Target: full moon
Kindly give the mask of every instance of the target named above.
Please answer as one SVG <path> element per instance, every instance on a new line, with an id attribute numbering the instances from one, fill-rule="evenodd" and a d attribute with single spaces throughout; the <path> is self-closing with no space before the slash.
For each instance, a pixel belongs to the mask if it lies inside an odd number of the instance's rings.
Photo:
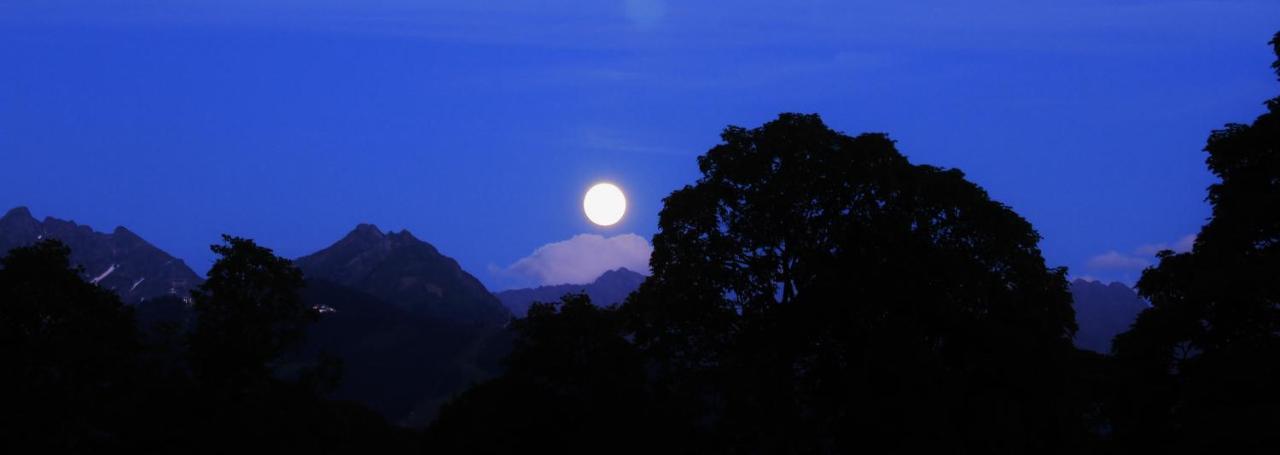
<path id="1" fill-rule="evenodd" d="M 583 200 L 583 208 L 586 215 L 591 222 L 601 226 L 610 226 L 617 223 L 623 216 L 626 210 L 626 198 L 620 188 L 610 183 L 598 183 L 588 190 Z"/>

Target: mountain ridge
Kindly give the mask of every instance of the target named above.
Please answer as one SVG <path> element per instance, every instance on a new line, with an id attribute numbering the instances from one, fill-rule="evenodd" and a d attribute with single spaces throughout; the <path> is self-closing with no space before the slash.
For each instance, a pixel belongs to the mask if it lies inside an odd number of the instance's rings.
<path id="1" fill-rule="evenodd" d="M 606 271 L 590 283 L 580 284 L 543 285 L 533 288 L 513 289 L 493 293 L 516 317 L 523 317 L 533 302 L 554 302 L 567 293 L 585 292 L 594 304 L 601 306 L 607 306 L 620 303 L 644 281 L 646 276 L 621 266 L 620 268 Z"/>
<path id="2" fill-rule="evenodd" d="M 57 239 L 71 248 L 71 263 L 82 268 L 85 280 L 116 292 L 124 303 L 136 304 L 147 299 L 169 295 L 184 297 L 203 281 L 185 262 L 151 244 L 137 234 L 123 226 L 117 226 L 109 233 L 95 231 L 91 226 L 48 216 L 41 220 L 36 219 L 26 206 L 18 206 L 7 211 L 0 219 L 0 255 L 14 248 L 30 245 L 47 238 Z"/>
<path id="3" fill-rule="evenodd" d="M 361 223 L 341 239 L 327 247 L 311 254 L 297 258 L 295 262 L 309 278 L 323 279 L 364 292 L 422 315 L 454 321 L 483 325 L 503 325 L 511 315 L 479 280 L 461 268 L 456 260 L 442 254 L 432 245 L 415 237 L 407 230 L 384 232 L 373 224 Z"/>
<path id="4" fill-rule="evenodd" d="M 1138 295 L 1135 290 L 1120 282 L 1106 282 L 1077 279 L 1070 282 L 1069 289 L 1073 297 L 1078 329 L 1075 339 L 1076 347 L 1106 354 L 1110 352 L 1111 342 L 1116 335 L 1129 329 L 1139 313 L 1148 307 L 1148 303 Z"/>

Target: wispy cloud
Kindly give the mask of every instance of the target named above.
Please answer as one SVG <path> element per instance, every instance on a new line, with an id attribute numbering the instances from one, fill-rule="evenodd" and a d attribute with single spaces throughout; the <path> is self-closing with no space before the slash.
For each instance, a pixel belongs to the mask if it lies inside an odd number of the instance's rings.
<path id="1" fill-rule="evenodd" d="M 1090 258 L 1087 265 L 1090 269 L 1103 270 L 1126 270 L 1130 271 L 1143 269 L 1151 264 L 1150 260 L 1140 257 L 1124 254 L 1113 250 Z"/>
<path id="2" fill-rule="evenodd" d="M 648 263 L 652 248 L 646 239 L 636 234 L 629 233 L 610 237 L 593 234 L 578 234 L 569 239 L 544 245 L 538 248 L 528 256 L 517 261 L 505 269 L 505 272 L 531 278 L 544 285 L 589 283 L 606 271 L 622 267 L 646 274 L 649 270 Z"/>
<path id="3" fill-rule="evenodd" d="M 1171 250 L 1175 252 L 1185 252 L 1189 251 L 1193 248 L 1196 238 L 1196 234 L 1189 234 L 1172 243 L 1159 243 L 1142 245 L 1135 250 L 1136 254 L 1147 256 L 1153 256 L 1161 251 L 1167 250 Z"/>
<path id="4" fill-rule="evenodd" d="M 1141 245 L 1129 252 L 1124 252 L 1112 250 L 1090 257 L 1087 261 L 1083 269 L 1089 273 L 1085 275 L 1076 275 L 1076 278 L 1086 278 L 1097 281 L 1099 277 L 1103 277 L 1131 282 L 1136 279 L 1136 273 L 1156 263 L 1156 254 L 1161 251 L 1170 250 L 1177 252 L 1183 252 L 1190 251 L 1194 245 L 1196 234 L 1190 234 L 1171 242 L 1154 243 Z"/>

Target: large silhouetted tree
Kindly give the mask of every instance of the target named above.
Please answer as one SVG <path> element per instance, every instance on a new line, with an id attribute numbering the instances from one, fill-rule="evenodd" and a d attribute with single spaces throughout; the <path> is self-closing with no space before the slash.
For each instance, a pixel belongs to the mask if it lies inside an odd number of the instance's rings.
<path id="1" fill-rule="evenodd" d="M 906 448 L 934 447 L 949 451 L 1001 452 L 1056 451 L 1067 448 L 1083 429 L 1063 399 L 1074 319 L 1063 270 L 1046 268 L 1037 246 L 1039 237 L 1026 221 L 966 180 L 960 171 L 909 164 L 884 134 L 851 137 L 829 129 L 816 115 L 785 114 L 757 129 L 727 128 L 720 144 L 698 159 L 703 178 L 667 197 L 654 240 L 653 275 L 625 307 L 638 345 L 671 380 L 674 399 L 708 403 L 700 414 L 726 431 L 719 442 L 755 452 L 846 451 L 872 442 Z"/>
<path id="2" fill-rule="evenodd" d="M 190 337 L 192 365 L 196 377 L 210 387 L 244 387 L 262 383 L 271 377 L 270 363 L 301 336 L 306 323 L 314 318 L 313 312 L 303 304 L 299 293 L 303 283 L 302 273 L 291 261 L 275 256 L 272 251 L 246 239 L 224 236 L 225 245 L 214 245 L 210 248 L 220 256 L 208 273 L 207 281 L 193 294 L 196 323 Z"/>
<path id="3" fill-rule="evenodd" d="M 220 256 L 209 271 L 205 282 L 193 295 L 196 322 L 189 336 L 191 367 L 194 385 L 188 411 L 191 422 L 182 429 L 190 434 L 181 442 L 210 453 L 253 451 L 301 453 L 385 453 L 405 450 L 407 441 L 373 412 L 354 404 L 329 402 L 317 394 L 317 384 L 335 381 L 333 365 L 326 363 L 295 380 L 282 377 L 275 364 L 284 352 L 299 343 L 307 325 L 316 315 L 299 294 L 304 284 L 302 273 L 292 262 L 247 239 L 223 236 L 224 244 L 210 247 Z"/>
<path id="4" fill-rule="evenodd" d="M 1268 111 L 1249 125 L 1230 124 L 1208 136 L 1206 165 L 1221 180 L 1209 187 L 1208 198 L 1213 215 L 1200 232 L 1192 251 L 1184 253 L 1162 252 L 1158 265 L 1144 272 L 1137 288 L 1153 305 L 1141 314 L 1131 330 L 1117 337 L 1114 344 L 1120 382 L 1110 412 L 1115 422 L 1115 439 L 1120 448 L 1143 453 L 1276 452 L 1280 446 L 1280 336 L 1280 96 L 1267 102 Z M 1280 33 L 1271 42 L 1280 58 Z M 1280 59 L 1273 65 L 1280 72 Z"/>
<path id="5" fill-rule="evenodd" d="M 12 250 L 0 262 L 0 450 L 9 453 L 51 453 L 100 451 L 119 443 L 122 433 L 130 429 L 121 416 L 128 412 L 132 370 L 138 347 L 138 336 L 130 309 L 122 305 L 115 293 L 83 281 L 80 269 L 69 266 L 69 249 L 56 240 L 44 240 L 33 245 Z"/>
<path id="6" fill-rule="evenodd" d="M 370 410 L 354 404 L 327 401 L 317 394 L 317 385 L 334 378 L 325 368 L 315 368 L 295 382 L 273 375 L 272 363 L 300 334 L 311 313 L 298 297 L 301 275 L 292 264 L 248 240 L 226 237 L 225 244 L 212 247 L 221 256 L 210 272 L 208 281 L 195 296 L 196 322 L 186 347 L 180 342 L 186 324 L 164 324 L 167 319 L 185 319 L 186 303 L 173 297 L 145 303 L 153 317 L 145 337 L 135 324 L 133 308 L 123 305 L 114 293 L 84 280 L 82 270 L 70 266 L 68 248 L 50 239 L 12 251 L 0 261 L 0 453 L 230 453 L 248 451 L 323 453 L 387 453 L 410 451 L 414 442 Z"/>
<path id="7" fill-rule="evenodd" d="M 719 145 L 697 160 L 703 177 L 665 199 L 651 261 L 653 275 L 617 311 L 618 323 L 576 317 L 567 302 L 563 312 L 534 311 L 519 333 L 519 346 L 542 346 L 538 351 L 517 348 L 508 374 L 467 394 L 447 408 L 429 434 L 479 430 L 493 416 L 515 407 L 524 421 L 541 422 L 536 438 L 579 442 L 592 434 L 574 422 L 622 418 L 608 413 L 574 414 L 582 397 L 632 395 L 610 400 L 636 404 L 628 416 L 658 416 L 664 426 L 634 426 L 625 434 L 610 426 L 619 445 L 641 440 L 666 452 L 781 453 L 841 453 L 876 447 L 900 451 L 927 449 L 959 453 L 1038 453 L 1071 451 L 1086 432 L 1069 386 L 1074 320 L 1063 270 L 1046 268 L 1037 246 L 1039 237 L 1027 222 L 955 171 L 910 164 L 882 133 L 851 137 L 830 129 L 815 115 L 785 114 L 757 129 L 727 128 Z M 638 374 L 619 374 L 639 368 L 616 362 L 633 352 L 641 360 L 642 385 L 620 388 Z M 511 384 L 541 384 L 530 392 L 535 404 L 505 397 L 523 395 Z M 585 347 L 614 346 L 621 355 L 591 356 Z M 566 334 L 594 334 L 566 344 Z M 562 387 L 573 393 L 546 393 Z M 583 380 L 611 376 L 611 381 Z"/>

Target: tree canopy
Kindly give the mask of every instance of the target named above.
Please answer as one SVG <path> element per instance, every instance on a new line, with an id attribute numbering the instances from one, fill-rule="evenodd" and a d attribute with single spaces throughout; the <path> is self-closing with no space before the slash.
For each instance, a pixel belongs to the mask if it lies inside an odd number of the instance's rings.
<path id="1" fill-rule="evenodd" d="M 1161 252 L 1158 264 L 1144 272 L 1137 286 L 1140 293 L 1150 300 L 1152 307 L 1141 314 L 1131 330 L 1116 337 L 1113 348 L 1119 362 L 1116 398 L 1112 408 L 1119 443 L 1134 451 L 1154 449 L 1178 453 L 1200 453 L 1213 450 L 1275 450 L 1280 444 L 1274 429 L 1280 426 L 1280 348 L 1280 97 L 1267 101 L 1268 111 L 1249 124 L 1229 124 L 1209 135 L 1205 149 L 1207 166 L 1220 180 L 1208 188 L 1207 198 L 1213 213 L 1198 235 L 1192 250 L 1184 253 Z M 1278 58 L 1274 66 L 1280 76 L 1280 33 L 1271 41 Z"/>
<path id="2" fill-rule="evenodd" d="M 194 373 L 207 383 L 240 386 L 270 378 L 270 363 L 301 336 L 306 323 L 314 318 L 313 312 L 302 303 L 300 291 L 304 284 L 301 271 L 289 260 L 275 256 L 271 250 L 260 246 L 251 240 L 224 235 L 224 245 L 214 245 L 210 248 L 220 256 L 208 273 L 208 279 L 193 295 L 197 321 L 190 337 Z"/>
<path id="3" fill-rule="evenodd" d="M 0 364 L 0 401 L 5 409 L 0 414 L 0 446 L 16 450 L 28 447 L 40 447 L 59 452 L 90 452 L 111 444 L 114 436 L 125 429 L 114 408 L 129 405 L 127 398 L 139 342 L 131 309 L 122 305 L 116 294 L 84 281 L 80 270 L 69 265 L 69 248 L 55 240 L 43 240 L 33 245 L 14 249 L 0 261 Z"/>
<path id="4" fill-rule="evenodd" d="M 619 309 L 600 310 L 618 323 L 587 325 L 568 301 L 561 312 L 534 311 L 520 332 L 508 374 L 457 401 L 433 429 L 455 428 L 470 403 L 503 401 L 488 394 L 506 381 L 525 383 L 562 374 L 564 365 L 575 365 L 564 385 L 601 373 L 633 372 L 609 383 L 639 383 L 637 387 L 609 392 L 635 394 L 633 415 L 661 416 L 668 430 L 655 435 L 637 429 L 624 439 L 671 444 L 663 450 L 759 453 L 845 452 L 876 443 L 903 450 L 929 448 L 957 452 L 1065 451 L 1083 428 L 1064 408 L 1074 320 L 1063 269 L 1045 268 L 1031 224 L 966 180 L 960 171 L 911 164 L 884 134 L 846 135 L 829 129 L 817 115 L 784 114 L 759 128 L 727 127 L 719 144 L 697 160 L 703 178 L 665 198 L 651 260 L 652 276 Z M 567 333 L 588 332 L 628 353 L 634 352 L 643 368 L 622 368 L 611 362 L 584 363 L 580 346 L 532 352 L 520 346 L 556 346 Z M 556 394 L 534 389 L 528 392 L 554 403 Z M 597 395 L 592 381 L 574 393 Z"/>
<path id="5" fill-rule="evenodd" d="M 123 305 L 114 292 L 84 280 L 83 271 L 70 265 L 68 247 L 53 239 L 12 250 L 0 260 L 0 401 L 0 451 L 7 453 L 227 453 L 247 450 L 332 453 L 406 451 L 413 441 L 373 412 L 354 404 L 328 401 L 317 393 L 317 376 L 332 375 L 323 365 L 296 381 L 278 376 L 271 362 L 297 338 L 311 311 L 297 298 L 302 276 L 291 263 L 248 240 L 225 236 L 226 244 L 212 247 L 220 256 L 194 301 L 197 320 L 189 333 L 185 324 L 165 326 L 163 321 L 150 321 L 163 327 L 144 334 L 135 323 L 134 307 Z M 187 313 L 187 302 L 175 296 L 141 303 L 153 317 Z"/>
<path id="6" fill-rule="evenodd" d="M 1064 427 L 1053 397 L 1062 393 L 1064 368 L 1075 326 L 1063 269 L 1046 268 L 1037 245 L 1039 237 L 1027 221 L 971 183 L 958 170 L 911 164 L 884 134 L 849 136 L 829 129 L 817 115 L 784 114 L 758 128 L 727 127 L 720 143 L 697 161 L 703 178 L 667 197 L 654 240 L 653 275 L 624 308 L 640 348 L 675 377 L 710 378 L 710 383 L 677 393 L 716 397 L 703 413 L 766 452 L 850 449 L 872 441 L 991 452 L 1009 450 L 1055 450 L 1074 428 Z"/>

